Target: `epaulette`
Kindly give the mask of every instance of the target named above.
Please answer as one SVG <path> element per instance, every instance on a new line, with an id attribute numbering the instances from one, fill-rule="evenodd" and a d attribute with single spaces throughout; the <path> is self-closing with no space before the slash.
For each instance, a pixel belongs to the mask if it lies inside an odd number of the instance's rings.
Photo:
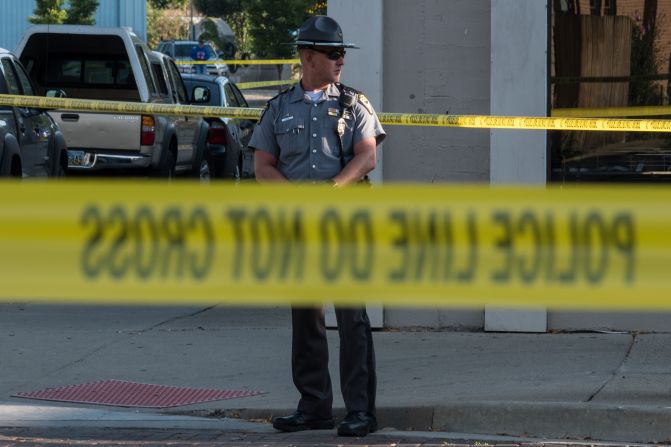
<path id="1" fill-rule="evenodd" d="M 276 95 L 268 100 L 265 105 L 259 119 L 259 123 L 262 120 L 267 110 L 269 109 L 271 101 L 272 101 L 285 94 L 291 91 L 295 88 L 295 84 L 281 91 Z"/>
<path id="2" fill-rule="evenodd" d="M 373 116 L 374 110 L 372 106 L 366 96 L 361 92 L 355 89 L 345 85 L 341 83 L 336 84 L 340 90 L 342 95 L 343 94 L 355 96 L 357 100 L 369 113 Z"/>

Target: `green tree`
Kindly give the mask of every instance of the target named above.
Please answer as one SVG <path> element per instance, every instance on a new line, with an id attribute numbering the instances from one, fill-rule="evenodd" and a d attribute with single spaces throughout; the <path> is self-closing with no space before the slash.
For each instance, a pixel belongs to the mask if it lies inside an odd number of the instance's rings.
<path id="1" fill-rule="evenodd" d="M 62 10 L 64 0 L 36 0 L 36 6 L 33 13 L 34 15 L 28 18 L 29 22 L 35 24 L 58 24 L 63 22 L 66 16 L 66 12 Z"/>
<path id="2" fill-rule="evenodd" d="M 243 11 L 242 0 L 193 0 L 195 8 L 205 16 L 216 17 L 220 18 L 232 15 Z"/>
<path id="3" fill-rule="evenodd" d="M 186 5 L 171 12 L 177 12 L 177 14 L 166 14 L 165 10 L 153 7 L 152 2 L 148 0 L 147 7 L 147 43 L 153 49 L 161 40 L 174 39 L 184 39 L 188 37 L 189 24 L 181 18 L 187 15 Z"/>
<path id="4" fill-rule="evenodd" d="M 244 9 L 242 0 L 193 0 L 195 8 L 202 14 L 206 16 L 220 18 L 224 19 L 231 28 L 235 36 L 237 48 L 242 52 L 249 51 L 248 44 L 248 15 Z M 225 49 L 218 41 L 217 43 L 212 32 L 208 33 L 221 49 Z"/>
<path id="5" fill-rule="evenodd" d="M 70 5 L 63 23 L 71 24 L 95 25 L 95 13 L 99 5 L 99 0 L 69 0 Z"/>
<path id="6" fill-rule="evenodd" d="M 179 9 L 183 8 L 188 4 L 189 0 L 148 0 L 148 5 L 155 9 Z"/>
<path id="7" fill-rule="evenodd" d="M 278 58 L 283 59 L 293 57 L 295 53 L 295 47 L 287 44 L 295 41 L 295 33 L 303 22 L 310 16 L 309 7 L 314 4 L 314 0 L 243 0 L 243 6 L 249 16 L 254 19 L 250 21 L 251 48 L 258 58 Z M 280 79 L 282 66 L 278 65 L 278 79 Z"/>

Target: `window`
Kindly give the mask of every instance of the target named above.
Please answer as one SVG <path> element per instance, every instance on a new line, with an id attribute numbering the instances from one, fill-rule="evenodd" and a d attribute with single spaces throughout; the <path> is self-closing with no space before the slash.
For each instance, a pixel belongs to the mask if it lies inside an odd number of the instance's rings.
<path id="1" fill-rule="evenodd" d="M 84 63 L 84 83 L 88 84 L 109 85 L 113 85 L 115 81 L 114 76 L 114 61 L 92 60 L 86 60 Z"/>
<path id="2" fill-rule="evenodd" d="M 573 0 L 555 0 L 550 23 L 550 101 L 553 117 L 559 109 L 580 115 L 581 110 L 605 108 L 618 111 L 618 118 L 638 118 L 629 114 L 626 108 L 638 106 L 671 106 L 671 78 L 669 71 L 671 60 L 668 38 L 671 24 L 666 18 L 671 17 L 671 3 L 648 0 L 593 0 L 589 2 Z M 668 133 L 636 132 L 549 131 L 549 179 L 553 182 L 650 182 L 671 183 L 671 137 Z M 582 15 L 577 7 L 571 15 L 560 9 L 564 4 L 569 11 L 571 3 L 576 7 L 582 4 Z"/>
<path id="3" fill-rule="evenodd" d="M 169 60 L 168 67 L 169 74 L 172 79 L 172 83 L 176 90 L 177 95 L 178 99 L 181 104 L 187 104 L 189 101 L 183 82 L 178 70 L 173 62 Z"/>
<path id="4" fill-rule="evenodd" d="M 196 44 L 175 44 L 174 49 L 175 47 L 175 53 L 174 57 L 177 58 L 190 58 L 192 49 L 195 45 Z"/>
<path id="5" fill-rule="evenodd" d="M 590 0 L 590 14 L 593 15 L 601 15 L 601 11 L 602 1 L 600 0 Z"/>
<path id="6" fill-rule="evenodd" d="M 163 70 L 160 63 L 152 63 L 151 65 L 153 73 L 157 80 L 159 94 L 166 96 L 170 96 L 164 75 Z"/>
<path id="7" fill-rule="evenodd" d="M 240 107 L 249 107 L 248 104 L 240 90 L 236 86 L 232 84 L 227 84 L 231 86 L 231 88 L 235 95 L 237 99 L 237 101 L 240 105 Z"/>
<path id="8" fill-rule="evenodd" d="M 157 93 L 155 82 L 151 73 L 142 47 L 138 45 L 136 47 L 136 51 L 142 71 L 147 83 L 148 90 L 150 95 L 156 95 Z"/>
<path id="9" fill-rule="evenodd" d="M 102 59 L 98 57 L 88 59 L 80 56 L 72 56 L 55 54 L 48 59 L 47 78 L 46 83 L 68 86 L 110 88 L 135 88 L 135 82 L 129 61 L 113 56 Z"/>
<path id="10" fill-rule="evenodd" d="M 22 88 L 24 95 L 35 96 L 35 93 L 33 87 L 29 78 L 23 69 L 19 64 L 14 64 L 14 68 L 16 69 L 16 73 Z"/>
<path id="11" fill-rule="evenodd" d="M 228 107 L 241 107 L 240 102 L 239 104 L 238 99 L 235 95 L 232 88 L 230 83 L 226 83 L 224 87 L 224 90 Z"/>
<path id="12" fill-rule="evenodd" d="M 4 74 L 7 85 L 8 93 L 14 95 L 20 95 L 21 91 L 17 77 L 12 66 L 13 64 L 9 58 L 2 58 L 2 70 Z"/>

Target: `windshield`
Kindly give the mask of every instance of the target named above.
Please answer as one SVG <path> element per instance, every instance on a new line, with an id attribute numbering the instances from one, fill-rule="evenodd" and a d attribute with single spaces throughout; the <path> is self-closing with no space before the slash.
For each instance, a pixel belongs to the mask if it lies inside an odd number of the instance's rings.
<path id="1" fill-rule="evenodd" d="M 175 58 L 191 58 L 191 51 L 193 47 L 197 45 L 196 43 L 192 44 L 191 43 L 187 44 L 175 44 Z M 207 44 L 204 46 L 207 47 L 209 51 L 213 59 L 216 54 L 211 45 Z"/>

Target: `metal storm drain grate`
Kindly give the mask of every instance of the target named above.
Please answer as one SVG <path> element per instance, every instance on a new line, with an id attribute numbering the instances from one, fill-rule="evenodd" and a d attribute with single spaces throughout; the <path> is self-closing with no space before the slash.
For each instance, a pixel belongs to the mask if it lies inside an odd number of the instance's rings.
<path id="1" fill-rule="evenodd" d="M 106 380 L 75 385 L 14 394 L 13 397 L 66 402 L 105 405 L 127 407 L 162 408 L 187 405 L 219 400 L 255 396 L 265 392 L 250 390 L 232 390 L 206 389 L 157 385 L 115 380 Z"/>

